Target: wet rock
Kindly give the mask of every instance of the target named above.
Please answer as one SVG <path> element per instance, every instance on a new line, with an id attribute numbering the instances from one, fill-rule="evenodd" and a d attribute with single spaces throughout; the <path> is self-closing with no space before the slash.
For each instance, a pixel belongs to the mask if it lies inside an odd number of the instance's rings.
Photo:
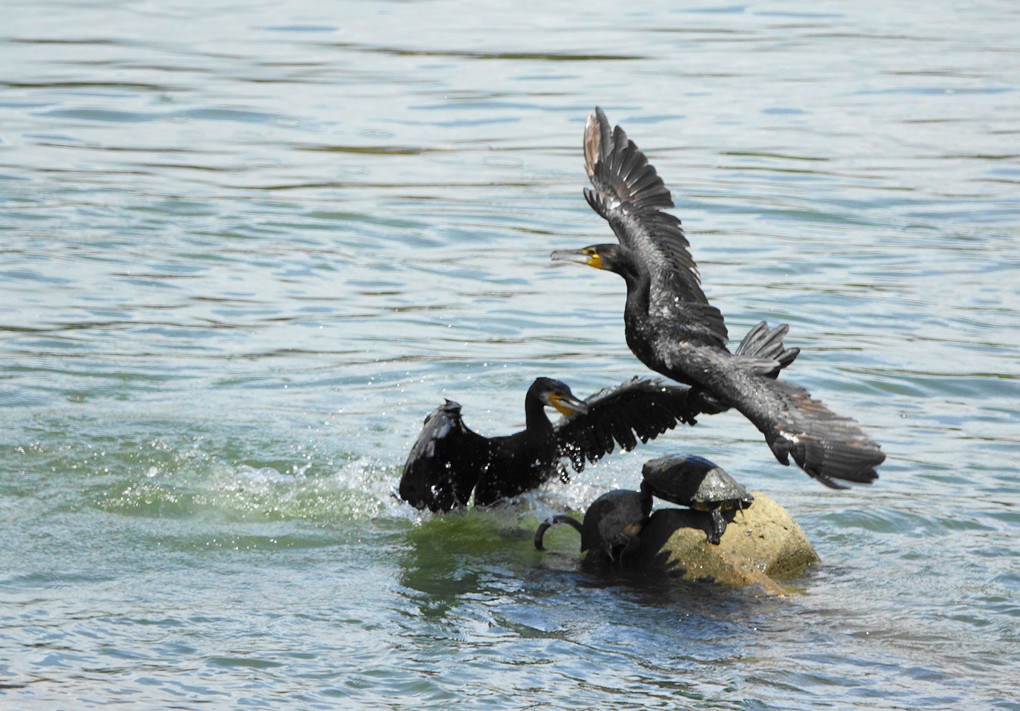
<path id="1" fill-rule="evenodd" d="M 799 525 L 779 504 L 763 493 L 753 491 L 754 503 L 748 509 L 726 512 L 727 527 L 718 545 L 709 544 L 706 533 L 712 529 L 708 513 L 687 509 L 667 508 L 656 510 L 640 532 L 641 547 L 636 564 L 646 570 L 665 570 L 689 580 L 700 580 L 728 586 L 760 585 L 771 593 L 783 594 L 785 590 L 775 581 L 800 576 L 807 566 L 820 559 Z"/>

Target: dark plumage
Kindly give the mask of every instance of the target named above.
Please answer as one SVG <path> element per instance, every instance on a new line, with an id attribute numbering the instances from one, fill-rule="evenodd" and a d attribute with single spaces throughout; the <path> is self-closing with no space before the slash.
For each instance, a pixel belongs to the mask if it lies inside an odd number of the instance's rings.
<path id="1" fill-rule="evenodd" d="M 833 480 L 867 483 L 877 478 L 875 468 L 886 459 L 878 444 L 866 436 L 856 421 L 835 414 L 801 387 L 776 379 L 777 371 L 790 362 L 751 353 L 730 353 L 726 346 L 728 336 L 722 313 L 707 301 L 679 219 L 661 210 L 674 207 L 669 191 L 643 154 L 619 126 L 612 130 L 603 112 L 598 108 L 588 117 L 584 138 L 585 165 L 593 188 L 584 190 L 589 205 L 611 225 L 620 244 L 597 244 L 577 251 L 553 253 L 553 258 L 575 261 L 620 274 L 628 285 L 624 316 L 626 340 L 633 353 L 650 368 L 683 383 L 697 386 L 744 414 L 764 435 L 777 460 L 788 465 L 790 455 L 810 475 L 832 488 L 843 488 Z M 774 330 L 785 335 L 786 325 Z"/>
<path id="2" fill-rule="evenodd" d="M 399 488 L 400 496 L 417 508 L 443 512 L 468 503 L 473 490 L 476 504 L 489 505 L 534 489 L 556 476 L 565 481 L 569 478 L 563 460 L 568 459 L 575 471 L 582 472 L 586 462 L 594 462 L 613 451 L 618 443 L 626 452 L 674 427 L 679 422 L 693 425 L 698 414 L 716 414 L 729 408 L 700 389 L 668 385 L 656 379 L 635 378 L 603 390 L 580 402 L 565 383 L 548 378 L 536 378 L 525 396 L 526 430 L 507 436 L 487 438 L 466 428 L 461 417 L 461 405 L 449 400 L 426 417 L 424 426 L 406 461 Z M 750 331 L 735 352 L 751 357 L 766 358 L 783 368 L 796 358 L 798 349 L 787 349 L 782 340 L 787 328 L 769 329 L 763 321 Z M 551 424 L 544 410 L 550 405 L 566 416 Z"/>
<path id="3" fill-rule="evenodd" d="M 664 384 L 660 381 L 634 378 L 583 400 L 576 398 L 565 383 L 548 378 L 537 378 L 525 396 L 526 429 L 512 435 L 487 438 L 468 429 L 462 421 L 459 404 L 448 400 L 427 417 L 423 428 L 407 459 L 399 487 L 399 496 L 417 508 L 443 512 L 467 504 L 473 489 L 476 504 L 486 506 L 531 490 L 557 476 L 566 482 L 568 475 L 563 460 L 568 460 L 576 471 L 612 452 L 617 444 L 626 451 L 673 428 L 679 422 L 694 424 L 697 414 L 722 411 L 717 402 L 685 387 Z M 545 412 L 546 405 L 554 408 L 566 416 L 552 424 Z"/>
<path id="4" fill-rule="evenodd" d="M 613 563 L 621 567 L 640 550 L 639 533 L 649 517 L 652 504 L 652 495 L 644 491 L 613 490 L 597 498 L 586 512 L 582 523 L 570 516 L 562 514 L 553 516 L 538 526 L 534 539 L 536 549 L 544 550 L 544 533 L 556 523 L 569 524 L 581 533 L 581 553 L 587 553 L 585 564 L 591 566 Z"/>

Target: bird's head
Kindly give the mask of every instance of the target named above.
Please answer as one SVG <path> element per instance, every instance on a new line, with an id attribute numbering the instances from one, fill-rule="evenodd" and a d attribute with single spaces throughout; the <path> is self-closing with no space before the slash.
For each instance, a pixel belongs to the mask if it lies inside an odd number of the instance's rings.
<path id="1" fill-rule="evenodd" d="M 562 414 L 569 417 L 577 413 L 585 414 L 588 410 L 587 403 L 573 395 L 570 388 L 563 382 L 550 378 L 540 377 L 533 384 L 531 390 L 540 399 L 543 404 L 554 408 Z"/>
<path id="2" fill-rule="evenodd" d="M 585 265 L 598 269 L 611 271 L 625 276 L 633 271 L 633 261 L 627 251 L 618 244 L 606 243 L 587 246 L 578 250 L 556 250 L 551 255 L 551 259 L 555 261 L 568 261 Z"/>

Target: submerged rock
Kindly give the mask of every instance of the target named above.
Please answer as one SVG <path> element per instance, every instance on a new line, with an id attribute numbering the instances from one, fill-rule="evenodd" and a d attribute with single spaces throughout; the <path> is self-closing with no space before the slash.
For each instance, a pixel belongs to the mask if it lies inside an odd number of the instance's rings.
<path id="1" fill-rule="evenodd" d="M 745 509 L 726 512 L 728 525 L 717 546 L 709 543 L 707 534 L 712 530 L 711 517 L 705 512 L 687 509 L 664 508 L 654 512 L 640 532 L 641 547 L 636 556 L 636 566 L 646 570 L 663 570 L 690 580 L 707 581 L 728 586 L 762 585 L 769 592 L 783 594 L 785 590 L 775 581 L 796 577 L 819 558 L 801 528 L 785 510 L 769 496 L 754 491 L 754 504 Z"/>

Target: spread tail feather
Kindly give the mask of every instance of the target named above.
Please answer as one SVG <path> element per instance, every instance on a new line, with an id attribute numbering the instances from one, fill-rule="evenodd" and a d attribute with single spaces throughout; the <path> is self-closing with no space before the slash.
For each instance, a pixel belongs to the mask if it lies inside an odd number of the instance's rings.
<path id="1" fill-rule="evenodd" d="M 745 365 L 760 374 L 773 378 L 794 361 L 800 352 L 800 348 L 786 348 L 783 339 L 789 329 L 788 323 L 770 329 L 765 321 L 761 321 L 748 332 L 735 350 L 733 356 L 741 359 Z M 699 412 L 706 414 L 718 414 L 729 409 L 729 405 L 702 388 L 693 388 L 691 395 L 691 401 Z"/>
<path id="2" fill-rule="evenodd" d="M 782 324 L 770 330 L 765 321 L 760 321 L 746 335 L 733 354 L 739 356 L 752 356 L 758 359 L 768 359 L 776 361 L 778 367 L 774 373 L 770 373 L 771 378 L 778 375 L 778 371 L 786 368 L 796 359 L 800 352 L 800 348 L 786 348 L 783 339 L 789 330 L 789 324 Z"/>

